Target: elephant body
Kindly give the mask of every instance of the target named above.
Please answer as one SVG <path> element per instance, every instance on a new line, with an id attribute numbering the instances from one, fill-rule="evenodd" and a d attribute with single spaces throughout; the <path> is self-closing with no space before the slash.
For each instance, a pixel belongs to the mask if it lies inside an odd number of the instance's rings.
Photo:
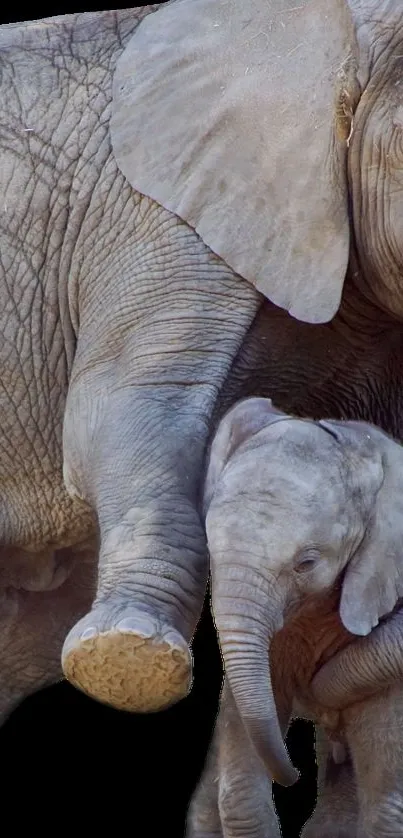
<path id="1" fill-rule="evenodd" d="M 391 245 L 385 270 L 369 260 L 365 244 L 367 214 L 362 210 L 361 147 L 365 172 L 374 149 L 362 141 L 373 99 L 370 74 L 378 72 L 378 30 L 365 23 L 365 4 L 356 2 L 356 26 L 342 1 L 303 3 L 255 0 L 248 20 L 235 2 L 229 29 L 223 0 L 178 0 L 137 9 L 68 16 L 0 27 L 0 193 L 1 197 L 0 260 L 0 385 L 1 581 L 2 590 L 0 711 L 3 716 L 27 693 L 60 676 L 60 647 L 65 675 L 87 693 L 114 706 L 137 711 L 160 709 L 181 698 L 189 689 L 191 670 L 189 644 L 199 617 L 208 574 L 206 539 L 200 507 L 206 449 L 220 415 L 243 395 L 270 395 L 278 406 L 301 416 L 366 419 L 402 440 L 402 339 L 398 252 Z M 238 87 L 205 76 L 214 31 L 226 49 L 242 37 L 242 50 L 230 52 Z M 302 32 L 313 30 L 317 60 L 289 83 L 289 65 L 276 65 L 278 55 L 297 56 Z M 389 40 L 382 61 L 398 66 L 399 37 Z M 263 42 L 272 69 L 254 84 Z M 203 95 L 205 122 L 181 106 L 181 97 L 200 110 L 199 92 Z M 321 95 L 306 102 L 298 85 L 303 81 L 312 92 L 323 76 Z M 306 173 L 295 152 L 295 143 L 306 149 L 307 137 L 311 148 Z M 280 114 L 276 107 L 279 87 L 266 84 L 276 77 L 288 98 Z M 396 27 L 400 19 L 396 3 L 380 4 Z M 273 40 L 256 30 L 269 10 Z M 242 87 L 251 81 L 248 99 L 254 113 L 244 115 Z M 318 199 L 311 219 L 308 198 L 316 185 Z M 396 244 L 390 228 L 380 220 L 378 230 Z M 160 119 L 168 132 L 180 129 L 177 145 L 161 128 Z M 196 125 L 206 128 L 201 140 L 192 134 Z M 381 209 L 390 224 L 401 217 Z M 288 171 L 286 183 L 275 180 L 280 171 Z M 180 85 L 175 73 L 188 67 Z M 213 176 L 221 159 L 222 180 Z M 252 152 L 244 172 L 242 154 Z M 227 151 L 240 153 L 235 166 Z M 163 77 L 171 85 L 165 99 Z M 399 130 L 395 109 L 391 128 Z M 50 641 L 47 618 L 55 627 Z M 387 250 L 381 240 L 377 258 Z M 220 131 L 209 124 L 218 117 Z M 353 215 L 346 213 L 352 196 Z"/>

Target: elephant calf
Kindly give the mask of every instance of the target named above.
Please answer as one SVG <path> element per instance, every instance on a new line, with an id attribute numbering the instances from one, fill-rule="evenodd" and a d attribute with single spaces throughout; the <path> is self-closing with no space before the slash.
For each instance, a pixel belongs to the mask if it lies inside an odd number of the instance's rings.
<path id="1" fill-rule="evenodd" d="M 235 406 L 222 421 L 212 444 L 205 493 L 206 527 L 211 557 L 212 604 L 227 676 L 212 749 L 202 782 L 190 809 L 189 827 L 192 838 L 247 836 L 263 838 L 280 835 L 272 805 L 269 775 L 285 786 L 296 780 L 283 740 L 291 715 L 302 715 L 323 725 L 327 735 L 319 734 L 319 765 L 320 803 L 304 834 L 305 838 L 365 838 L 402 835 L 403 817 L 403 749 L 399 743 L 403 722 L 402 662 L 401 658 L 403 561 L 401 557 L 403 450 L 380 430 L 364 423 L 296 420 L 275 410 L 268 399 L 249 399 Z M 371 635 L 355 643 L 353 635 Z"/>

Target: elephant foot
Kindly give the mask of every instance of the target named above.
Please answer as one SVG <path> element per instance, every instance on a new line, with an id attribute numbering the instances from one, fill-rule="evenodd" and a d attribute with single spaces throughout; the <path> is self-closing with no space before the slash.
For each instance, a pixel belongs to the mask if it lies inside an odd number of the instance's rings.
<path id="1" fill-rule="evenodd" d="M 111 607 L 104 603 L 98 605 L 74 626 L 67 636 L 62 651 L 62 665 L 65 676 L 72 684 L 94 699 L 118 709 L 134 712 L 155 712 L 168 707 L 186 696 L 190 690 L 192 666 L 191 654 L 187 644 L 177 631 L 132 606 Z"/>

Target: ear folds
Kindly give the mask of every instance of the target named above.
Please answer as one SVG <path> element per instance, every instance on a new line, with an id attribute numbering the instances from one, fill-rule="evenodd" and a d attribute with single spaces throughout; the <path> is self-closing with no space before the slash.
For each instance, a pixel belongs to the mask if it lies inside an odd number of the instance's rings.
<path id="1" fill-rule="evenodd" d="M 386 440 L 388 455 L 384 460 L 384 479 L 375 500 L 374 508 L 362 543 L 347 567 L 343 581 L 340 605 L 340 617 L 346 629 L 355 635 L 367 635 L 378 624 L 379 620 L 393 610 L 399 598 L 403 596 L 403 459 L 401 446 L 391 440 Z"/>
<path id="2" fill-rule="evenodd" d="M 402 559 L 393 552 L 388 552 L 385 548 L 384 539 L 375 537 L 374 541 L 371 545 L 363 546 L 348 567 L 344 578 L 340 606 L 340 617 L 346 629 L 353 634 L 360 635 L 367 635 L 378 624 L 380 619 L 393 610 L 398 600 L 403 594 L 403 578 L 402 569 L 398 567 Z"/>
<path id="3" fill-rule="evenodd" d="M 250 398 L 237 403 L 222 419 L 212 442 L 206 476 L 204 494 L 204 511 L 206 512 L 210 503 L 221 473 L 230 458 L 240 445 L 269 424 L 282 418 L 287 419 L 287 415 L 276 409 L 269 398 Z"/>
<path id="4" fill-rule="evenodd" d="M 118 165 L 132 186 L 186 221 L 219 257 L 273 302 L 301 320 L 314 323 L 330 321 L 339 306 L 349 252 L 349 228 L 345 160 L 357 93 L 354 51 L 355 41 L 347 0 L 182 0 L 175 0 L 143 19 L 119 60 L 114 79 L 111 130 L 112 146 Z"/>

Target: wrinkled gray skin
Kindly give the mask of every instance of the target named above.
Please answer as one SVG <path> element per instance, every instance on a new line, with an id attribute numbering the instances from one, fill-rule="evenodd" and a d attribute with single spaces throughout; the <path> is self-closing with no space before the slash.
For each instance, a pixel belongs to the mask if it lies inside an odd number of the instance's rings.
<path id="1" fill-rule="evenodd" d="M 188 835 L 192 838 L 234 838 L 239 835 L 263 838 L 280 835 L 271 803 L 270 776 L 284 784 L 293 780 L 283 741 L 290 718 L 299 714 L 322 725 L 331 739 L 319 733 L 319 798 L 316 813 L 304 832 L 304 838 L 388 838 L 400 835 L 403 813 L 403 750 L 400 743 L 403 723 L 403 686 L 398 681 L 371 698 L 357 692 L 354 704 L 342 710 L 334 696 L 332 713 L 321 702 L 320 690 L 311 688 L 313 676 L 329 660 L 332 667 L 339 651 L 348 667 L 354 633 L 365 633 L 367 620 L 374 625 L 396 605 L 396 612 L 383 635 L 371 655 L 354 653 L 349 665 L 357 681 L 402 673 L 403 591 L 402 529 L 403 449 L 378 429 L 364 423 L 300 421 L 274 410 L 269 400 L 251 399 L 236 405 L 222 421 L 212 444 L 205 494 L 206 527 L 211 560 L 213 612 L 226 672 L 220 711 L 209 761 L 190 810 Z"/>
<path id="2" fill-rule="evenodd" d="M 188 646 L 199 617 L 207 578 L 206 540 L 199 507 L 206 445 L 218 416 L 243 394 L 270 394 L 280 407 L 300 415 L 366 419 L 403 439 L 402 359 L 401 224 L 398 153 L 401 126 L 395 118 L 399 92 L 401 40 L 399 3 L 377 3 L 377 20 L 365 25 L 365 4 L 358 2 L 362 92 L 349 149 L 349 176 L 354 234 L 341 308 L 332 321 L 320 326 L 299 322 L 269 302 L 217 257 L 185 222 L 133 189 L 117 167 L 110 136 L 113 73 L 118 59 L 142 19 L 158 7 L 64 17 L 0 28 L 0 193 L 1 197 L 0 284 L 0 404 L 2 420 L 0 437 L 2 621 L 0 711 L 4 716 L 23 696 L 60 676 L 60 650 L 64 637 L 63 667 L 68 679 L 96 698 L 130 710 L 157 710 L 183 697 L 190 686 L 191 660 Z M 345 176 L 329 158 L 336 186 Z M 388 150 L 378 155 L 380 137 Z M 371 261 L 375 241 L 378 263 Z"/>
<path id="3" fill-rule="evenodd" d="M 217 398 L 260 304 L 259 295 L 207 249 L 188 226 L 132 189 L 119 172 L 111 148 L 109 133 L 113 72 L 117 58 L 142 17 L 156 7 L 63 17 L 42 22 L 4 26 L 0 29 L 0 159 L 1 231 L 0 292 L 1 378 L 0 385 L 1 577 L 3 593 L 0 679 L 0 712 L 6 712 L 27 693 L 60 676 L 60 652 L 65 636 L 80 616 L 90 614 L 70 635 L 64 650 L 68 677 L 101 700 L 133 710 L 155 710 L 185 695 L 189 687 L 190 657 L 188 646 L 201 611 L 207 576 L 206 539 L 197 508 L 204 451 Z M 47 592 L 63 580 L 52 568 L 61 558 L 67 575 L 74 565 L 69 560 L 88 542 L 92 572 L 83 590 L 73 578 L 53 594 Z M 73 654 L 85 629 L 82 656 Z M 100 538 L 98 583 L 95 588 L 98 534 Z M 47 632 L 48 620 L 53 620 L 54 631 Z"/>

